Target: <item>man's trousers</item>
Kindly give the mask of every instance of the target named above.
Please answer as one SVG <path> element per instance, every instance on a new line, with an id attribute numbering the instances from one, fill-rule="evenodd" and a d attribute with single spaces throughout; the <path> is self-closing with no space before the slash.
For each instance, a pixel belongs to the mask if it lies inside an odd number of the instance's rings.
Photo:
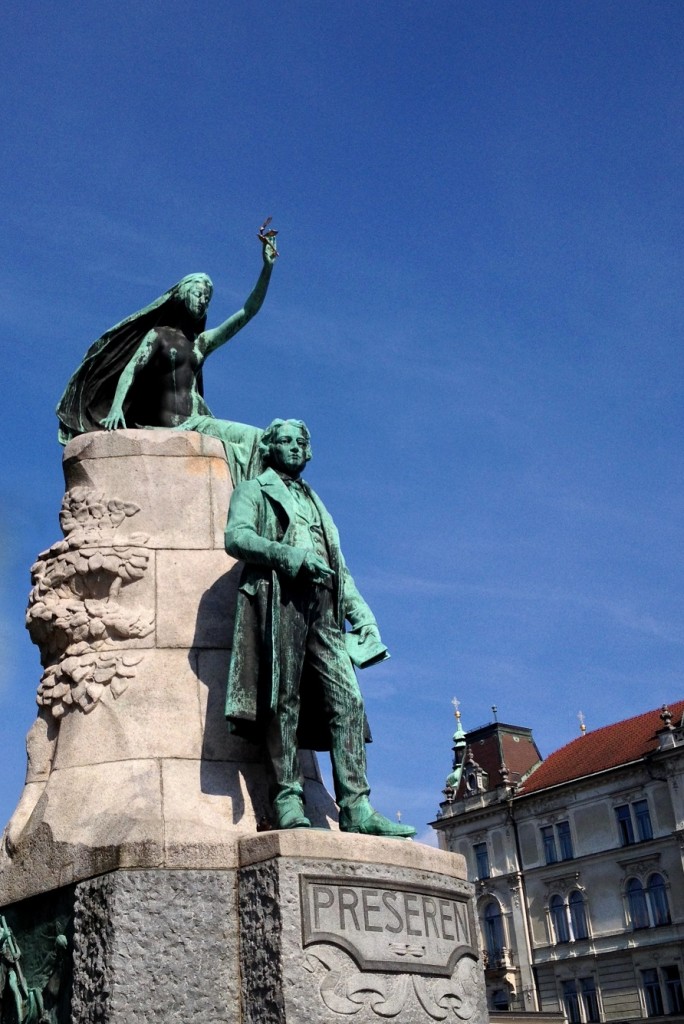
<path id="1" fill-rule="evenodd" d="M 345 647 L 344 635 L 334 619 L 332 591 L 321 585 L 299 585 L 282 582 L 280 616 L 280 680 L 277 709 L 266 731 L 266 741 L 273 777 L 273 802 L 277 810 L 294 797 L 302 799 L 303 786 L 297 750 L 297 731 L 300 708 L 300 685 L 304 669 L 320 688 L 323 705 L 331 736 L 331 759 L 336 801 L 347 818 L 362 820 L 370 811 L 364 734 L 365 720 L 363 700 L 353 668 Z"/>

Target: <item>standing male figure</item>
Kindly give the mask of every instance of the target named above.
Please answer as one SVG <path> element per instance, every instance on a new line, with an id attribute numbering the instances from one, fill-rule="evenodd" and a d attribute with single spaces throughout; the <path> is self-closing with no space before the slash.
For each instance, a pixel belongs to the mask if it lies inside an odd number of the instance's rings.
<path id="1" fill-rule="evenodd" d="M 416 829 L 385 818 L 371 808 L 366 773 L 364 705 L 345 642 L 344 623 L 348 621 L 362 644 L 380 640 L 375 618 L 356 587 L 341 554 L 337 529 L 319 497 L 299 477 L 311 455 L 309 431 L 302 421 L 276 419 L 265 432 L 259 445 L 267 469 L 260 476 L 239 485 L 233 493 L 226 530 L 226 550 L 246 563 L 239 590 L 226 711 L 235 731 L 245 733 L 251 727 L 264 737 L 270 765 L 273 802 L 278 828 L 311 827 L 303 807 L 303 787 L 297 748 L 330 749 L 336 800 L 340 808 L 340 830 L 378 836 L 413 837 Z"/>

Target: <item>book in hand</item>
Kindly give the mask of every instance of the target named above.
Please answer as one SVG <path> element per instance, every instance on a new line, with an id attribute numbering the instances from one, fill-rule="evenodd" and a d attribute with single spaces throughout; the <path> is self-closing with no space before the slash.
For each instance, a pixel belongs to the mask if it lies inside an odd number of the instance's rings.
<path id="1" fill-rule="evenodd" d="M 361 669 L 369 667 L 390 657 L 387 647 L 379 640 L 371 636 L 367 637 L 363 643 L 360 642 L 360 633 L 348 632 L 345 636 L 345 644 L 348 655 L 355 666 Z"/>

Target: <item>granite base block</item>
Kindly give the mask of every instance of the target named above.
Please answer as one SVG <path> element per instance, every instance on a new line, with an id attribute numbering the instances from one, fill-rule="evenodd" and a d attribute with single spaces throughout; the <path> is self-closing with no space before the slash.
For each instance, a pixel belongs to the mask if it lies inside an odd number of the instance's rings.
<path id="1" fill-rule="evenodd" d="M 71 1024 L 130 1024 L 131 1020 L 152 1024 L 175 1022 L 213 1024 L 240 1024 L 240 991 L 238 965 L 237 882 L 236 871 L 150 871 L 119 871 L 77 885 L 74 920 L 74 962 Z"/>

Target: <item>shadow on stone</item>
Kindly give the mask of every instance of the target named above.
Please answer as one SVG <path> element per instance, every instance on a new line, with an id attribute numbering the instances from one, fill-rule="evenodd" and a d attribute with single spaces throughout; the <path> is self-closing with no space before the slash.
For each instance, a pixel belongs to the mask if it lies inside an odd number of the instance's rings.
<path id="1" fill-rule="evenodd" d="M 198 608 L 193 645 L 188 655 L 191 667 L 201 684 L 200 695 L 202 707 L 202 738 L 200 782 L 202 792 L 214 796 L 231 796 L 233 820 L 238 825 L 246 812 L 243 788 L 252 804 L 257 822 L 268 819 L 270 803 L 268 799 L 264 755 L 261 747 L 230 733 L 224 712 L 237 589 L 242 566 L 239 562 L 218 579 L 202 596 Z M 220 632 L 221 646 L 207 646 L 207 637 L 218 638 Z M 218 624 L 225 623 L 225 633 Z"/>

